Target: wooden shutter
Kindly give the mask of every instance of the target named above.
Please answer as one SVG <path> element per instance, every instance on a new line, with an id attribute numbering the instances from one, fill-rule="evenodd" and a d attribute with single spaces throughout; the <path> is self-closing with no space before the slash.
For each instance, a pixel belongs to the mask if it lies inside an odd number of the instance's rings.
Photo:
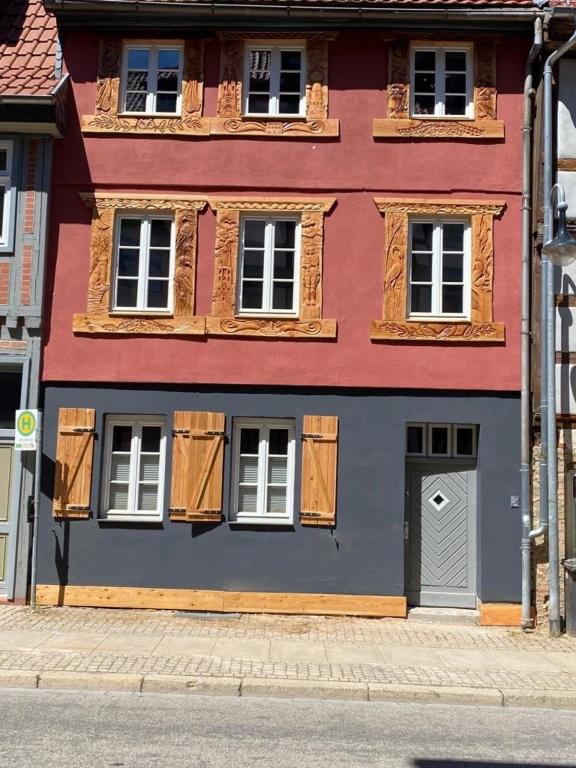
<path id="1" fill-rule="evenodd" d="M 302 525 L 321 526 L 335 526 L 337 473 L 338 429 L 338 416 L 304 416 L 303 426 L 302 475 L 302 489 L 300 518 Z"/>
<path id="2" fill-rule="evenodd" d="M 222 499 L 225 429 L 225 414 L 205 412 L 176 412 L 174 417 L 172 475 L 170 517 L 174 520 L 212 522 L 222 520 Z"/>
<path id="3" fill-rule="evenodd" d="M 53 503 L 53 516 L 57 518 L 84 519 L 90 517 L 90 505 L 95 428 L 95 410 L 80 408 L 61 408 L 59 411 L 54 494 Z"/>

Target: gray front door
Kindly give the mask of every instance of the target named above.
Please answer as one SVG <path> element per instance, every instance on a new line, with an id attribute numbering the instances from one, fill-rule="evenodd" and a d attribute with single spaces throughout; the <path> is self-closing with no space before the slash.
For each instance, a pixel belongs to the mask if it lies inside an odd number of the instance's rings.
<path id="1" fill-rule="evenodd" d="M 0 441 L 0 595 L 6 592 L 7 582 L 11 570 L 9 561 L 11 524 L 11 493 L 14 453 L 13 445 Z"/>
<path id="2" fill-rule="evenodd" d="M 413 605 L 476 608 L 475 495 L 475 470 L 458 465 L 440 465 L 407 466 L 407 517 L 405 530 L 407 571 L 407 592 L 408 602 Z"/>

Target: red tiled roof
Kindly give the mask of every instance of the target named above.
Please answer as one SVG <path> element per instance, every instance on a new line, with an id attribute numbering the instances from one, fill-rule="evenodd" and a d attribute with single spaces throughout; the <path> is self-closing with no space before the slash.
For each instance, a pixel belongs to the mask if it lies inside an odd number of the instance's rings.
<path id="1" fill-rule="evenodd" d="M 45 11 L 42 0 L 0 0 L 0 95 L 47 96 L 58 82 L 54 76 L 57 32 L 55 18 Z"/>

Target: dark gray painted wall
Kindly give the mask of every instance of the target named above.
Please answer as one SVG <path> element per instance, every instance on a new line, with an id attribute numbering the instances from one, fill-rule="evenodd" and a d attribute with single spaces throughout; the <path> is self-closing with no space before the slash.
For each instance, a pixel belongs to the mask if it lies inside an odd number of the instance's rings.
<path id="1" fill-rule="evenodd" d="M 510 496 L 518 494 L 518 469 L 519 401 L 515 396 L 426 395 L 373 392 L 246 389 L 195 390 L 62 387 L 47 387 L 45 402 L 45 437 L 38 570 L 38 584 L 109 585 L 262 591 L 286 591 L 396 595 L 404 594 L 404 433 L 406 421 L 473 423 L 480 424 L 478 464 L 479 561 L 479 597 L 484 601 L 515 601 L 520 599 L 520 510 L 510 508 Z M 338 415 L 340 422 L 337 524 L 335 530 L 304 528 L 296 521 L 293 527 L 280 529 L 240 528 L 223 523 L 216 526 L 166 522 L 157 526 L 89 521 L 57 522 L 50 517 L 58 407 L 93 407 L 97 412 L 92 509 L 97 511 L 100 499 L 101 452 L 104 415 L 112 413 L 165 414 L 170 429 L 174 410 L 202 410 L 226 412 L 229 437 L 234 416 L 295 418 L 298 436 L 304 414 Z M 230 496 L 230 445 L 226 449 L 224 488 L 225 510 Z M 297 440 L 296 511 L 300 495 L 300 444 Z M 171 467 L 171 450 L 168 446 L 167 465 Z M 170 493 L 167 475 L 166 508 Z"/>

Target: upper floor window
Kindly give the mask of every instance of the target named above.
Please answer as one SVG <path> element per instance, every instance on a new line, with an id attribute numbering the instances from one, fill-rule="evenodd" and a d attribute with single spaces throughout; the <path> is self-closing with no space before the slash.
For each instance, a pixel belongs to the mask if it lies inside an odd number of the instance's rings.
<path id="1" fill-rule="evenodd" d="M 0 249 L 7 250 L 10 246 L 13 233 L 12 208 L 12 199 L 13 195 L 12 184 L 13 148 L 12 142 L 5 142 L 0 142 Z"/>
<path id="2" fill-rule="evenodd" d="M 442 47 L 425 48 L 415 47 L 412 51 L 411 115 L 419 118 L 428 116 L 473 117 L 471 61 L 471 51 L 469 47 L 446 48 Z"/>
<path id="3" fill-rule="evenodd" d="M 117 231 L 115 255 L 115 276 L 113 310 L 171 310 L 172 300 L 171 284 L 173 277 L 174 247 L 174 222 L 172 217 L 160 216 L 121 215 L 117 222 Z"/>
<path id="4" fill-rule="evenodd" d="M 268 45 L 256 46 L 249 45 L 245 59 L 245 113 L 251 115 L 262 115 L 275 116 L 292 115 L 305 116 L 306 108 L 305 85 L 306 81 L 305 68 L 305 48 L 301 46 Z"/>
<path id="5" fill-rule="evenodd" d="M 180 47 L 170 46 L 144 46 L 130 45 L 124 49 L 124 60 L 121 108 L 124 113 L 165 114 L 178 115 L 182 109 L 180 105 L 182 85 L 182 51 Z"/>
<path id="6" fill-rule="evenodd" d="M 241 256 L 239 309 L 240 313 L 296 313 L 298 306 L 299 249 L 298 245 L 300 224 L 299 219 L 272 217 L 246 217 L 242 219 L 241 236 Z"/>
<path id="7" fill-rule="evenodd" d="M 410 225 L 410 264 L 409 317 L 438 316 L 469 317 L 470 308 L 470 255 L 469 226 L 467 221 L 447 220 L 411 220 Z"/>

